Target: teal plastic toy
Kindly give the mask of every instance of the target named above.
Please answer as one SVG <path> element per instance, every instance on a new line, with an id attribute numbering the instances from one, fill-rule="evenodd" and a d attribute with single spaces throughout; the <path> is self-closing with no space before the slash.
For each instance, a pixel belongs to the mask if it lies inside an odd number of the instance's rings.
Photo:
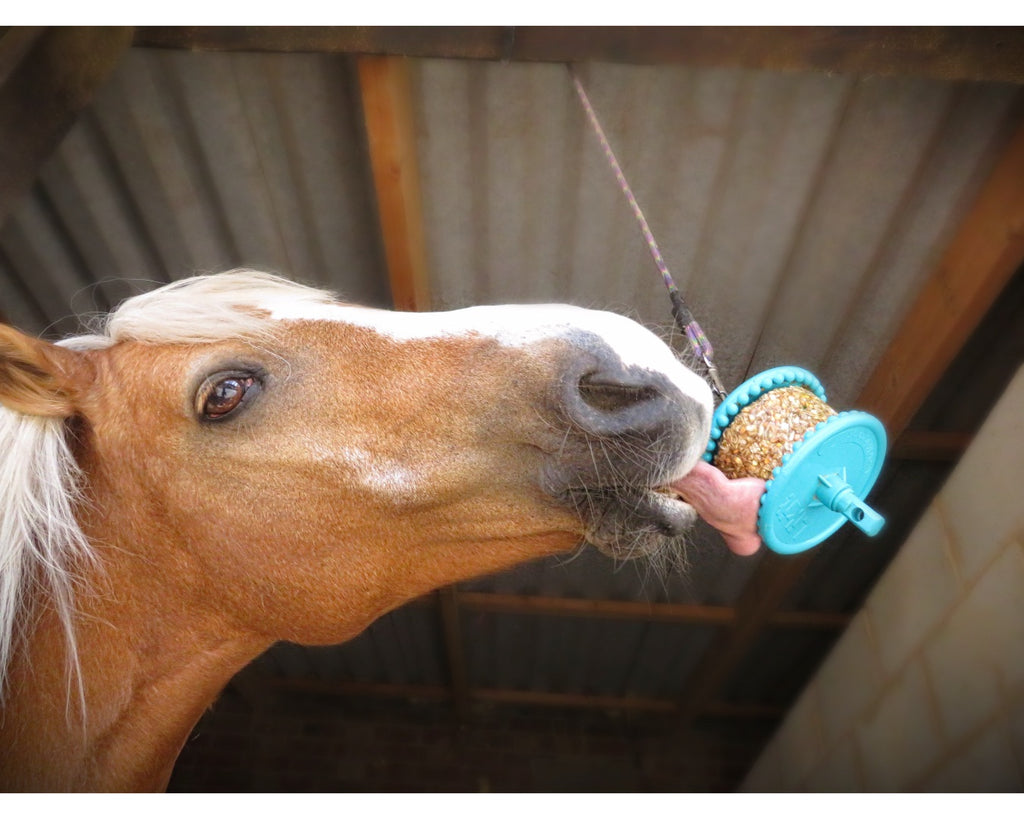
<path id="1" fill-rule="evenodd" d="M 818 545 L 848 521 L 869 536 L 877 535 L 885 520 L 863 500 L 874 485 L 883 465 L 887 442 L 885 429 L 878 419 L 865 412 L 847 411 L 835 414 L 805 432 L 773 470 L 760 502 L 758 529 L 764 543 L 775 552 L 783 554 L 799 553 Z M 800 367 L 779 367 L 764 372 L 747 380 L 725 398 L 714 413 L 710 440 L 703 458 L 713 464 L 721 435 L 741 411 L 771 390 L 782 387 L 800 386 L 810 390 L 823 404 L 827 401 L 824 390 L 816 377 Z"/>

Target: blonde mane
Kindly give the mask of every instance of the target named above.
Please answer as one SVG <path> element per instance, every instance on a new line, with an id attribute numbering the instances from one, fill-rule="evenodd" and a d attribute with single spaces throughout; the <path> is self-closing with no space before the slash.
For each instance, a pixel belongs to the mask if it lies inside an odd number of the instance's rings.
<path id="1" fill-rule="evenodd" d="M 78 666 L 74 626 L 74 592 L 79 568 L 97 559 L 75 517 L 76 506 L 81 503 L 83 477 L 70 448 L 68 426 L 64 419 L 30 416 L 0 406 L 0 701 L 2 705 L 10 659 L 29 636 L 34 618 L 33 601 L 44 595 L 58 615 L 67 640 L 69 682 L 77 676 L 79 700 L 84 697 Z M 270 332 L 270 309 L 283 304 L 299 306 L 336 302 L 334 294 L 295 283 L 271 274 L 249 270 L 235 270 L 217 275 L 187 278 L 129 299 L 99 321 L 93 333 L 65 339 L 57 343 L 75 350 L 99 350 L 127 340 L 155 344 L 215 342 L 232 338 L 258 339 Z"/>

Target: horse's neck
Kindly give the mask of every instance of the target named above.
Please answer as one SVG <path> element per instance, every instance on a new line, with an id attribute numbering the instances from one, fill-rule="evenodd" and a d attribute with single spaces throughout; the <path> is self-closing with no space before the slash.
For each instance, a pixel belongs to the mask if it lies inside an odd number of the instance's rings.
<path id="1" fill-rule="evenodd" d="M 165 788 L 178 753 L 197 719 L 235 672 L 264 647 L 256 638 L 232 633 L 208 615 L 201 616 L 174 601 L 173 590 L 161 589 L 162 573 L 155 566 L 148 580 L 116 559 L 121 550 L 110 550 L 101 580 L 94 582 L 92 591 L 80 595 L 76 633 L 85 705 L 83 722 L 77 680 L 68 681 L 66 645 L 62 628 L 50 611 L 43 612 L 25 650 L 13 663 L 0 726 L 0 790 L 157 790 Z"/>

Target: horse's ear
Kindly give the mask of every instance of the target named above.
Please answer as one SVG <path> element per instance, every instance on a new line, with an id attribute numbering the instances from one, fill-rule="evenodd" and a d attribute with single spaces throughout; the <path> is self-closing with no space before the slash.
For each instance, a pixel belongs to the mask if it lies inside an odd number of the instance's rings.
<path id="1" fill-rule="evenodd" d="M 82 371 L 86 365 L 85 358 L 82 354 L 24 334 L 9 326 L 0 324 L 0 404 L 24 414 L 52 417 L 68 417 L 76 412 L 75 383 L 82 383 Z"/>

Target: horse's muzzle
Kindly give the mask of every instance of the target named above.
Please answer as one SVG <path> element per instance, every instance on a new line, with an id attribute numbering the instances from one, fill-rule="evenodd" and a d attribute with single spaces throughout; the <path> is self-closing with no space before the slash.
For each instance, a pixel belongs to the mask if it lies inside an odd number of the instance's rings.
<path id="1" fill-rule="evenodd" d="M 614 359 L 601 368 L 588 367 L 576 378 L 566 385 L 565 407 L 570 420 L 587 434 L 607 438 L 622 436 L 635 440 L 657 441 L 667 435 L 683 432 L 681 426 L 702 428 L 707 412 L 698 401 L 682 392 L 666 374 L 625 368 Z"/>
<path id="2" fill-rule="evenodd" d="M 696 463 L 707 444 L 712 406 L 710 389 L 678 361 L 647 368 L 641 363 L 626 363 L 613 346 L 598 338 L 577 338 L 574 353 L 560 383 L 559 400 L 565 432 L 557 456 L 547 465 L 546 489 L 572 506 L 582 517 L 589 542 L 616 556 L 653 553 L 692 527 L 697 517 L 692 508 L 662 487 L 686 474 Z"/>
<path id="3" fill-rule="evenodd" d="M 575 465 L 573 483 L 591 488 L 613 486 L 650 488 L 685 473 L 704 449 L 709 431 L 711 406 L 709 390 L 694 389 L 695 378 L 680 364 L 676 372 L 624 363 L 614 349 L 600 340 L 586 340 L 583 354 L 575 358 L 562 381 L 561 404 L 569 429 L 568 438 L 575 442 Z M 601 458 L 593 457 L 597 449 Z"/>

